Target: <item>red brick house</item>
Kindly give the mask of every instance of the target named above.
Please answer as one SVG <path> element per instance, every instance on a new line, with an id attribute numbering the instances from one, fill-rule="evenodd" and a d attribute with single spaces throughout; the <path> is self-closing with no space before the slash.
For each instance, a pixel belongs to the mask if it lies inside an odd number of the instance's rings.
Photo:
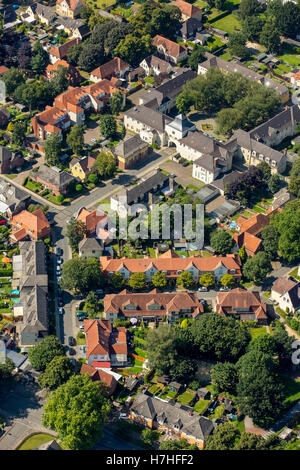
<path id="1" fill-rule="evenodd" d="M 74 184 L 77 181 L 74 177 L 65 171 L 62 171 L 56 167 L 49 167 L 43 164 L 35 171 L 31 171 L 30 176 L 32 180 L 42 184 L 45 189 L 52 191 L 55 196 L 66 195 L 69 189 L 70 185 Z"/>
<path id="2" fill-rule="evenodd" d="M 215 302 L 215 312 L 221 315 L 234 318 L 242 321 L 246 321 L 250 320 L 255 321 L 262 325 L 267 325 L 267 313 L 266 304 L 261 302 L 260 297 L 258 292 L 251 292 L 240 288 L 236 288 L 228 292 L 218 292 Z"/>
<path id="3" fill-rule="evenodd" d="M 51 230 L 50 224 L 41 208 L 31 213 L 27 209 L 12 217 L 12 232 L 10 236 L 12 242 L 17 242 L 25 239 L 36 240 L 40 239 L 44 239 L 50 236 Z"/>
<path id="4" fill-rule="evenodd" d="M 110 80 L 113 77 L 117 77 L 122 78 L 127 71 L 129 71 L 130 65 L 118 57 L 114 57 L 113 59 L 106 63 L 100 66 L 93 70 L 90 74 L 90 80 L 96 82 L 100 80 L 106 79 Z"/>
<path id="5" fill-rule="evenodd" d="M 82 41 L 78 38 L 74 38 L 69 41 L 59 46 L 54 46 L 49 49 L 48 54 L 49 52 L 50 63 L 53 64 L 57 61 L 59 60 L 66 59 L 69 51 L 72 46 L 77 45 Z"/>
<path id="6" fill-rule="evenodd" d="M 66 68 L 67 70 L 67 78 L 69 79 L 72 86 L 75 86 L 79 84 L 81 80 L 81 77 L 79 72 L 76 67 L 75 67 L 71 65 L 65 60 L 58 60 L 53 64 L 49 64 L 46 68 L 46 76 L 48 80 L 52 80 L 55 76 L 55 72 L 57 72 L 60 67 Z"/>
<path id="7" fill-rule="evenodd" d="M 113 375 L 101 369 L 97 369 L 87 364 L 82 364 L 81 371 L 80 369 L 80 374 L 82 374 L 87 373 L 93 382 L 94 381 L 100 381 L 104 383 L 108 388 L 107 396 L 108 395 L 109 396 L 113 394 L 117 386 L 117 381 Z"/>
<path id="8" fill-rule="evenodd" d="M 0 174 L 4 174 L 8 173 L 12 170 L 14 169 L 22 166 L 24 162 L 24 158 L 22 152 L 13 152 L 8 149 L 4 147 L 0 146 Z"/>
<path id="9" fill-rule="evenodd" d="M 60 135 L 68 129 L 70 128 L 71 123 L 70 118 L 67 112 L 55 106 L 54 107 L 46 106 L 46 110 L 36 115 L 32 119 L 32 130 L 34 134 L 37 138 L 42 140 L 46 140 L 48 134 L 52 134 L 55 133 Z"/>

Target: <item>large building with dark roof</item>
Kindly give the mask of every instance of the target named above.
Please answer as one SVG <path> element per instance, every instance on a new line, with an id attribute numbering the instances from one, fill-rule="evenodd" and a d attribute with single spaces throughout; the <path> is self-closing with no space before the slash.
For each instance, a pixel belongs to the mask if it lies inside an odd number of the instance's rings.
<path id="1" fill-rule="evenodd" d="M 44 188 L 48 189 L 53 192 L 56 197 L 61 194 L 64 195 L 68 192 L 68 189 L 71 184 L 76 182 L 76 180 L 71 174 L 61 170 L 56 167 L 49 167 L 43 164 L 35 171 L 31 171 L 30 175 L 31 179 L 42 184 Z"/>
<path id="2" fill-rule="evenodd" d="M 173 439 L 183 438 L 187 440 L 189 444 L 196 444 L 200 449 L 204 447 L 207 437 L 213 432 L 214 428 L 213 422 L 193 411 L 193 409 L 185 406 L 177 402 L 174 404 L 153 396 L 142 393 L 138 393 L 135 398 L 130 410 L 130 419 L 134 422 L 165 433 Z"/>

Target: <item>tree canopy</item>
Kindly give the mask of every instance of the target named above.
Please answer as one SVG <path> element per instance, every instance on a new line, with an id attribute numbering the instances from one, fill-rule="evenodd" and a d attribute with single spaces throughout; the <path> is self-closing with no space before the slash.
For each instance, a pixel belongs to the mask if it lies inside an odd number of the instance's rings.
<path id="1" fill-rule="evenodd" d="M 56 336 L 51 335 L 44 338 L 36 345 L 29 349 L 28 356 L 30 362 L 33 368 L 39 371 L 45 371 L 46 367 L 52 360 L 58 356 L 65 356 L 65 351 L 64 347 Z"/>
<path id="2" fill-rule="evenodd" d="M 66 382 L 71 376 L 74 372 L 74 368 L 69 358 L 62 356 L 56 356 L 47 364 L 44 373 L 39 377 L 38 381 L 40 386 L 44 388 L 54 389 Z"/>
<path id="3" fill-rule="evenodd" d="M 62 267 L 62 278 L 60 282 L 61 287 L 68 290 L 73 290 L 71 289 L 79 290 L 83 294 L 85 294 L 92 290 L 95 290 L 99 288 L 103 287 L 104 281 L 103 274 L 101 268 L 99 259 L 95 258 L 85 259 L 81 257 L 76 257 L 64 263 Z"/>

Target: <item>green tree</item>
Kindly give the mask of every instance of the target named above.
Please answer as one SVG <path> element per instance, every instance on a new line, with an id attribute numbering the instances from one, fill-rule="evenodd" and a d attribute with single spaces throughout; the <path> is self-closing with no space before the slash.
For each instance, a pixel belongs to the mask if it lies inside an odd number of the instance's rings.
<path id="1" fill-rule="evenodd" d="M 151 281 L 154 287 L 157 288 L 162 288 L 166 287 L 167 283 L 166 275 L 162 272 L 156 272 L 152 277 Z"/>
<path id="2" fill-rule="evenodd" d="M 95 173 L 91 173 L 90 175 L 89 173 L 88 180 L 89 182 L 96 185 L 98 182 L 98 177 Z"/>
<path id="3" fill-rule="evenodd" d="M 76 257 L 64 263 L 62 267 L 62 278 L 60 283 L 61 287 L 67 290 L 73 290 L 80 291 L 84 295 L 92 290 L 96 290 L 103 287 L 104 281 L 103 273 L 102 272 L 99 259 L 95 258 L 86 259 Z"/>
<path id="4" fill-rule="evenodd" d="M 251 351 L 258 351 L 262 353 L 266 354 L 272 357 L 276 355 L 276 342 L 273 336 L 267 335 L 259 335 L 259 336 L 253 339 L 250 343 L 248 347 L 248 352 Z"/>
<path id="5" fill-rule="evenodd" d="M 269 254 L 272 259 L 273 259 L 277 256 L 278 248 L 279 237 L 279 233 L 275 225 L 271 224 L 268 225 L 262 229 L 261 235 L 264 251 Z"/>
<path id="6" fill-rule="evenodd" d="M 246 59 L 249 55 L 249 51 L 246 46 L 246 38 L 243 32 L 232 32 L 229 36 L 228 47 L 229 51 L 234 55 L 243 58 L 241 59 Z"/>
<path id="7" fill-rule="evenodd" d="M 4 364 L 0 363 L 0 388 L 1 386 L 1 382 L 4 382 L 10 379 L 12 371 L 15 369 L 15 366 L 12 360 L 8 358 L 7 357 Z"/>
<path id="8" fill-rule="evenodd" d="M 194 280 L 192 274 L 186 271 L 183 271 L 179 276 L 177 279 L 177 286 L 187 289 L 191 288 L 194 284 Z"/>
<path id="9" fill-rule="evenodd" d="M 99 309 L 99 299 L 95 292 L 94 291 L 90 291 L 87 296 L 86 298 L 85 309 L 90 319 L 95 319 L 98 313 Z"/>
<path id="10" fill-rule="evenodd" d="M 214 277 L 212 273 L 206 273 L 201 276 L 199 280 L 199 284 L 202 286 L 209 287 L 211 287 L 215 285 L 215 282 Z"/>
<path id="11" fill-rule="evenodd" d="M 242 245 L 242 246 L 239 251 L 239 255 L 241 260 L 243 264 L 245 263 L 247 259 L 247 255 L 245 245 Z"/>
<path id="12" fill-rule="evenodd" d="M 79 43 L 72 46 L 70 48 L 68 52 L 67 57 L 68 63 L 69 63 L 74 66 L 76 66 L 78 63 L 79 58 L 81 53 L 83 49 L 83 43 Z"/>
<path id="13" fill-rule="evenodd" d="M 78 66 L 86 71 L 90 72 L 95 68 L 103 63 L 105 59 L 103 44 L 101 43 L 94 44 L 89 41 L 84 41 L 82 49 L 78 58 Z"/>
<path id="14" fill-rule="evenodd" d="M 221 281 L 220 279 L 222 285 L 225 287 L 234 287 L 235 283 L 235 281 L 233 275 L 226 273 L 223 277 L 222 275 Z"/>
<path id="15" fill-rule="evenodd" d="M 232 423 L 228 422 L 227 423 L 221 424 L 215 428 L 214 433 L 210 436 L 208 436 L 205 447 L 205 450 L 228 450 L 233 448 L 238 440 L 240 435 L 238 428 Z"/>
<path id="16" fill-rule="evenodd" d="M 241 438 L 236 444 L 234 447 L 234 450 L 263 450 L 266 448 L 265 445 L 265 441 L 263 437 L 249 432 L 246 432 L 242 433 Z"/>
<path id="17" fill-rule="evenodd" d="M 123 101 L 123 97 L 122 93 L 118 90 L 111 95 L 109 103 L 110 103 L 110 108 L 113 115 L 118 115 L 122 108 Z"/>
<path id="18" fill-rule="evenodd" d="M 182 438 L 178 439 L 169 439 L 162 442 L 161 442 L 159 446 L 159 450 L 196 450 L 194 445 L 190 445 L 186 439 Z"/>
<path id="19" fill-rule="evenodd" d="M 286 260 L 290 263 L 300 258 L 300 200 L 296 198 L 296 200 L 289 202 L 281 213 L 277 213 L 272 221 L 279 233 L 279 237 L 278 248 L 281 255 Z"/>
<path id="20" fill-rule="evenodd" d="M 210 240 L 212 248 L 214 249 L 217 254 L 225 255 L 231 252 L 232 249 L 234 245 L 234 242 L 232 236 L 226 231 L 222 230 L 220 231 L 216 231 L 211 234 Z"/>
<path id="21" fill-rule="evenodd" d="M 263 175 L 263 178 L 265 182 L 268 182 L 271 177 L 271 168 L 269 164 L 264 161 L 258 164 L 257 167 L 258 168 L 262 171 Z"/>
<path id="22" fill-rule="evenodd" d="M 49 58 L 48 54 L 43 48 L 39 40 L 34 43 L 33 52 L 33 56 L 31 60 L 31 67 L 36 73 L 40 74 L 44 72 L 46 67 L 49 62 Z"/>
<path id="23" fill-rule="evenodd" d="M 231 318 L 223 317 L 214 313 L 205 313 L 193 322 L 190 328 L 190 332 L 195 349 L 198 351 L 198 354 L 203 355 L 208 358 L 220 361 L 227 361 L 232 362 L 245 353 L 247 345 L 249 344 L 251 338 L 250 334 L 245 325 Z"/>
<path id="24" fill-rule="evenodd" d="M 12 133 L 12 139 L 13 143 L 19 146 L 22 146 L 24 143 L 26 139 L 26 125 L 24 122 L 20 121 L 19 121 L 15 123 L 14 126 Z"/>
<path id="25" fill-rule="evenodd" d="M 268 273 L 272 272 L 272 268 L 268 254 L 264 252 L 258 252 L 254 257 L 248 258 L 246 262 L 243 267 L 243 274 L 248 280 L 252 281 L 256 284 L 262 283 L 265 279 Z"/>
<path id="26" fill-rule="evenodd" d="M 67 136 L 66 140 L 68 145 L 72 150 L 73 154 L 80 154 L 83 148 L 84 144 L 84 133 L 82 127 L 81 127 L 76 124 L 71 128 L 71 129 Z"/>
<path id="27" fill-rule="evenodd" d="M 237 403 L 241 412 L 246 415 L 249 415 L 257 425 L 264 427 L 269 425 L 276 420 L 283 410 L 284 388 L 282 380 L 278 373 L 278 362 L 268 355 L 256 349 L 250 351 L 239 359 L 236 366 L 238 372 L 237 397 Z"/>
<path id="28" fill-rule="evenodd" d="M 72 250 L 73 251 L 78 252 L 78 246 L 79 242 L 83 239 L 85 234 L 86 234 L 86 226 L 84 222 L 77 220 L 70 220 L 70 221 L 67 225 L 67 230 L 66 234 L 69 240 L 69 244 Z"/>
<path id="29" fill-rule="evenodd" d="M 155 49 L 152 43 L 152 39 L 150 34 L 139 37 L 132 34 L 128 34 L 124 39 L 121 39 L 118 45 L 114 51 L 114 55 L 119 57 L 133 66 L 141 62 L 144 58 L 153 53 Z"/>
<path id="30" fill-rule="evenodd" d="M 159 432 L 154 430 L 148 429 L 144 429 L 141 434 L 141 440 L 148 448 L 153 449 L 154 447 L 155 442 L 157 442 L 159 438 L 160 434 Z"/>
<path id="31" fill-rule="evenodd" d="M 33 368 L 39 371 L 45 371 L 47 366 L 55 357 L 60 356 L 65 356 L 65 351 L 64 346 L 60 343 L 59 339 L 55 336 L 50 335 L 44 338 L 36 345 L 29 349 L 28 358 Z"/>
<path id="32" fill-rule="evenodd" d="M 45 162 L 50 166 L 54 166 L 58 164 L 60 160 L 59 161 L 59 157 L 61 153 L 61 140 L 60 135 L 54 133 L 49 135 L 46 140 L 45 147 Z"/>
<path id="33" fill-rule="evenodd" d="M 261 7 L 260 3 L 256 0 L 242 0 L 239 6 L 239 8 L 238 12 L 241 19 L 244 20 L 249 17 L 252 16 L 257 16 L 261 11 Z"/>
<path id="34" fill-rule="evenodd" d="M 113 116 L 111 115 L 106 114 L 106 115 L 101 116 L 99 128 L 100 126 L 100 131 L 103 137 L 107 139 L 108 138 L 112 137 L 116 132 L 117 128 L 116 122 Z"/>
<path id="35" fill-rule="evenodd" d="M 262 29 L 260 36 L 260 43 L 267 48 L 267 51 L 272 52 L 270 53 L 275 52 L 276 49 L 280 43 L 280 37 L 275 18 L 273 17 L 268 17 Z"/>
<path id="36" fill-rule="evenodd" d="M 55 389 L 56 388 L 64 383 L 69 380 L 69 379 L 74 372 L 74 368 L 69 358 L 62 356 L 56 356 L 47 364 L 44 373 L 39 377 L 38 382 L 41 388 Z"/>
<path id="37" fill-rule="evenodd" d="M 203 47 L 199 45 L 195 45 L 188 59 L 188 64 L 192 69 L 197 71 L 198 69 L 198 64 L 202 62 L 204 59 L 204 51 L 205 51 Z"/>
<path id="38" fill-rule="evenodd" d="M 146 284 L 146 277 L 145 273 L 141 272 L 136 272 L 131 275 L 129 279 L 129 286 L 134 290 L 141 290 L 145 288 Z"/>
<path id="39" fill-rule="evenodd" d="M 163 374 L 168 373 L 170 369 L 176 362 L 176 332 L 172 325 L 165 324 L 161 324 L 158 328 L 149 331 L 147 335 L 146 342 L 146 349 L 148 353 L 148 360 L 151 368 L 156 369 L 157 374 Z"/>
<path id="40" fill-rule="evenodd" d="M 182 93 L 178 95 L 176 99 L 176 105 L 179 112 L 182 113 L 187 114 L 189 111 L 192 104 L 192 102 L 190 98 L 186 95 Z"/>
<path id="41" fill-rule="evenodd" d="M 220 362 L 211 368 L 211 377 L 212 383 L 216 389 L 217 393 L 226 392 L 233 394 L 237 393 L 236 392 L 236 387 L 238 379 L 237 372 L 234 364 L 227 362 L 222 363 Z"/>
<path id="42" fill-rule="evenodd" d="M 281 180 L 278 174 L 273 174 L 268 181 L 268 186 L 272 194 L 274 194 L 280 190 L 281 186 Z"/>
<path id="43" fill-rule="evenodd" d="M 91 448 L 95 441 L 101 437 L 104 421 L 109 411 L 109 404 L 106 395 L 106 387 L 102 382 L 92 382 L 87 374 L 81 375 L 74 375 L 65 383 L 52 392 L 49 399 L 44 408 L 44 412 L 42 420 L 43 425 L 56 431 L 64 446 L 71 450 L 78 450 Z"/>
<path id="44" fill-rule="evenodd" d="M 114 155 L 110 152 L 107 152 L 101 151 L 98 155 L 94 164 L 94 167 L 100 176 L 105 177 L 110 177 L 114 175 L 116 171 L 116 163 Z"/>
<path id="45" fill-rule="evenodd" d="M 257 42 L 258 40 L 264 24 L 264 20 L 261 17 L 257 16 L 249 16 L 244 19 L 244 20 L 242 24 L 242 31 L 245 36 L 249 41 L 253 41 Z"/>
<path id="46" fill-rule="evenodd" d="M 25 83 L 24 72 L 16 68 L 12 67 L 3 75 L 2 79 L 4 82 L 6 86 L 6 91 L 9 96 L 13 96 L 12 95 L 18 86 Z"/>
<path id="47" fill-rule="evenodd" d="M 120 273 L 117 272 L 112 274 L 109 279 L 111 284 L 112 284 L 115 289 L 119 289 L 124 286 L 125 282 L 124 278 L 123 277 Z"/>

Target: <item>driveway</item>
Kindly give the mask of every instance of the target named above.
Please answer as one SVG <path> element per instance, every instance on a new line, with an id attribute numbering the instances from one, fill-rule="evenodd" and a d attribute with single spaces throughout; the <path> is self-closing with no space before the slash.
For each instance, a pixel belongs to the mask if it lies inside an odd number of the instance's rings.
<path id="1" fill-rule="evenodd" d="M 176 174 L 176 182 L 185 187 L 189 185 L 197 186 L 200 189 L 204 184 L 204 183 L 192 177 L 193 165 L 189 165 L 184 167 L 176 161 L 167 161 L 160 165 L 160 168 L 172 174 Z"/>

